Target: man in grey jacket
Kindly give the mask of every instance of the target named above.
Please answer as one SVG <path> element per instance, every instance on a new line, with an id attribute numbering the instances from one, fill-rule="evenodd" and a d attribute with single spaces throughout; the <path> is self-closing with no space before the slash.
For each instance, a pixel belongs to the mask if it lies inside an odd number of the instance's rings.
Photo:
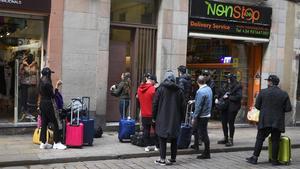
<path id="1" fill-rule="evenodd" d="M 207 128 L 208 122 L 211 115 L 212 102 L 213 96 L 212 91 L 210 87 L 206 85 L 205 81 L 205 77 L 201 75 L 197 78 L 197 82 L 199 86 L 199 88 L 197 91 L 195 99 L 195 110 L 193 114 L 192 115 L 192 120 L 193 126 L 199 130 L 199 135 L 196 131 L 195 135 L 195 145 L 198 145 L 199 136 L 200 133 L 201 137 L 201 138 L 204 143 L 205 146 L 203 154 L 202 154 L 196 157 L 199 159 L 210 159 L 210 143 L 208 135 Z"/>

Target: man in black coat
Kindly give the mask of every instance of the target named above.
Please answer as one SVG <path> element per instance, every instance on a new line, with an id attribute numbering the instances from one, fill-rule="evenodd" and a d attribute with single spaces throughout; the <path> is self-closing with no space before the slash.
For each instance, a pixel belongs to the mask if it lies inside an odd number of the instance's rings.
<path id="1" fill-rule="evenodd" d="M 291 104 L 290 99 L 287 93 L 279 88 L 278 86 L 280 79 L 275 75 L 270 75 L 267 80 L 268 82 L 268 88 L 261 90 L 256 100 L 255 106 L 260 112 L 258 126 L 258 130 L 253 156 L 246 158 L 247 162 L 253 164 L 257 164 L 257 160 L 260 154 L 265 138 L 271 134 L 272 148 L 272 165 L 279 165 L 278 158 L 280 136 L 282 132 L 285 132 L 285 112 L 290 112 L 292 108 L 291 109 Z"/>
<path id="2" fill-rule="evenodd" d="M 185 107 L 184 96 L 182 88 L 175 83 L 175 77 L 173 71 L 167 71 L 164 80 L 157 89 L 153 101 L 153 120 L 156 125 L 156 133 L 159 137 L 160 145 L 160 159 L 155 161 L 156 164 L 165 165 L 170 163 L 176 162 L 177 148 L 177 138 L 179 134 L 181 123 L 184 118 L 184 113 Z M 166 146 L 167 140 L 171 142 L 171 159 L 166 161 Z"/>
<path id="3" fill-rule="evenodd" d="M 187 74 L 186 66 L 182 65 L 181 65 L 177 68 L 179 77 L 176 80 L 177 83 L 183 90 L 185 98 L 185 102 L 187 103 L 190 99 L 192 92 L 191 94 L 192 86 L 192 82 L 190 77 L 189 74 Z"/>

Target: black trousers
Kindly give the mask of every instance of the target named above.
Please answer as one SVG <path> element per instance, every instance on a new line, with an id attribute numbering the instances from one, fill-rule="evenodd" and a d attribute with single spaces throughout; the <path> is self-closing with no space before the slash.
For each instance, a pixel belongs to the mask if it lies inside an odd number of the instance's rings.
<path id="1" fill-rule="evenodd" d="M 259 157 L 260 153 L 262 149 L 263 143 L 266 137 L 268 137 L 270 133 L 271 134 L 272 148 L 272 159 L 276 159 L 275 160 L 278 158 L 279 146 L 280 139 L 281 133 L 278 129 L 268 127 L 268 128 L 259 129 L 257 133 L 256 141 L 253 155 Z"/>
<path id="2" fill-rule="evenodd" d="M 145 144 L 146 146 L 150 146 L 152 141 L 151 140 L 150 136 L 151 134 L 151 126 L 155 132 L 155 125 L 156 124 L 152 123 L 152 118 L 150 117 L 142 117 L 143 134 L 143 135 L 143 140 L 144 138 Z M 156 147 L 159 147 L 158 139 L 156 133 L 155 135 L 155 143 Z"/>
<path id="3" fill-rule="evenodd" d="M 61 141 L 60 132 L 58 128 L 58 125 L 56 117 L 55 117 L 53 105 L 51 100 L 41 100 L 40 105 L 41 116 L 42 120 L 42 124 L 40 137 L 40 141 L 43 143 L 47 142 L 46 141 L 46 136 L 47 128 L 50 122 L 51 123 L 53 124 L 53 137 L 55 143 L 59 142 Z"/>
<path id="4" fill-rule="evenodd" d="M 20 100 L 21 110 L 23 113 L 27 113 L 27 107 L 28 91 L 29 85 L 25 84 L 21 84 L 20 87 Z"/>
<path id="5" fill-rule="evenodd" d="M 210 152 L 210 142 L 207 129 L 209 118 L 198 118 L 197 117 L 195 126 L 197 127 L 199 132 L 196 132 L 194 133 L 195 137 L 195 145 L 198 146 L 199 142 L 199 135 L 201 136 L 200 138 L 203 142 L 205 147 L 204 152 L 204 153 L 209 154 Z"/>
<path id="6" fill-rule="evenodd" d="M 166 151 L 167 141 L 170 141 L 171 143 L 171 159 L 176 159 L 177 151 L 177 138 L 175 138 L 169 139 L 161 137 L 159 138 L 160 142 L 160 158 L 163 160 L 167 159 L 166 158 Z"/>
<path id="7" fill-rule="evenodd" d="M 229 126 L 229 133 L 230 138 L 233 138 L 234 137 L 235 127 L 234 125 L 236 116 L 237 116 L 238 111 L 233 112 L 231 111 L 232 112 L 226 111 L 222 112 L 221 113 L 221 118 L 223 133 L 225 138 L 227 139 L 228 137 L 228 124 Z"/>

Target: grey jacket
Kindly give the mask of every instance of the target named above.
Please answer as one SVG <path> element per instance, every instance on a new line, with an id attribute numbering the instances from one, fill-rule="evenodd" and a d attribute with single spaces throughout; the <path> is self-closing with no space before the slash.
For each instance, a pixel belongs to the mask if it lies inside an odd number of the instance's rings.
<path id="1" fill-rule="evenodd" d="M 210 117 L 211 113 L 212 103 L 213 96 L 211 88 L 206 85 L 197 90 L 195 101 L 195 110 L 192 116 L 195 118 L 200 117 L 198 118 L 205 117 Z"/>

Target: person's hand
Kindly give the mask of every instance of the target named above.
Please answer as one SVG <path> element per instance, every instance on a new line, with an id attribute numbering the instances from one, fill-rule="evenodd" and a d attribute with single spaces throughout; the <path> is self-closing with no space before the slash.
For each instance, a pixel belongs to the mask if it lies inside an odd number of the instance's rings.
<path id="1" fill-rule="evenodd" d="M 222 97 L 225 99 L 229 98 L 228 97 L 228 95 L 226 94 Z"/>
<path id="2" fill-rule="evenodd" d="M 56 83 L 56 88 L 58 88 L 62 85 L 62 81 L 60 80 L 59 79 Z"/>
<path id="3" fill-rule="evenodd" d="M 215 104 L 218 104 L 219 102 L 220 101 L 216 98 L 215 100 Z"/>
<path id="4" fill-rule="evenodd" d="M 189 99 L 188 104 L 191 104 L 195 102 L 195 100 L 190 100 Z"/>

